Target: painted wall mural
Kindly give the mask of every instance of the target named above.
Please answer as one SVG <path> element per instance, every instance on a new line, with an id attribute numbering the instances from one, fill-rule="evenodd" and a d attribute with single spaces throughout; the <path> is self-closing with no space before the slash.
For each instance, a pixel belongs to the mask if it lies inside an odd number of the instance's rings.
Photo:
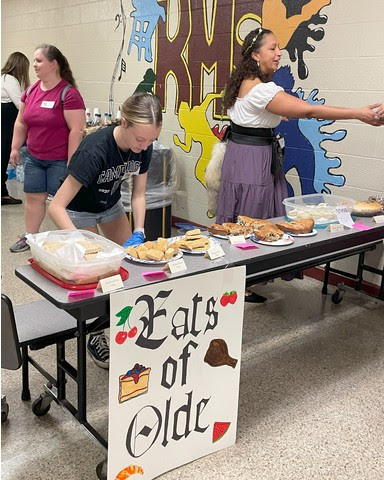
<path id="1" fill-rule="evenodd" d="M 121 28 L 122 40 L 111 82 L 109 108 L 113 107 L 113 87 L 120 67 L 119 82 L 126 71 L 124 56 L 135 56 L 134 61 L 148 63 L 148 68 L 135 91 L 148 91 L 157 95 L 165 109 L 169 107 L 169 88 L 175 89 L 173 109 L 183 133 L 173 135 L 174 148 L 189 153 L 194 145 L 201 147 L 198 159 L 193 156 L 195 177 L 204 186 L 204 172 L 210 157 L 212 147 L 223 135 L 228 119 L 222 111 L 221 95 L 231 71 L 240 58 L 241 46 L 246 33 L 259 26 L 271 29 L 279 39 L 280 47 L 288 52 L 291 65 L 282 65 L 274 77 L 274 81 L 289 93 L 309 103 L 325 103 L 318 89 L 313 89 L 306 98 L 299 82 L 311 76 L 305 59 L 316 49 L 316 43 L 323 39 L 328 18 L 320 11 L 324 7 L 331 4 L 331 0 L 170 0 L 163 1 L 149 0 L 134 0 L 124 3 L 120 0 L 116 29 Z M 292 119 L 279 125 L 275 130 L 285 136 L 286 145 L 285 172 L 296 171 L 299 177 L 302 194 L 329 192 L 331 187 L 339 187 L 345 185 L 345 176 L 335 173 L 342 163 L 338 157 L 329 157 L 323 144 L 324 140 L 336 142 L 342 141 L 347 134 L 347 130 L 337 130 L 332 133 L 322 132 L 322 127 L 331 125 L 333 121 L 321 121 L 314 119 Z M 127 19 L 124 6 L 133 20 L 131 31 L 126 33 Z M 127 33 L 129 37 L 128 49 L 124 53 L 124 38 Z M 288 185 L 290 195 L 294 194 L 293 186 Z"/>

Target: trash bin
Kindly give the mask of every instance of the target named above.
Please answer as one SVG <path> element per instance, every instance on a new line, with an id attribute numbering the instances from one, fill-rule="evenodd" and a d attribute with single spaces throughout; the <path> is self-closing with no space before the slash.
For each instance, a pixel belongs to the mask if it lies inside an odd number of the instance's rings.
<path id="1" fill-rule="evenodd" d="M 173 193 L 177 190 L 178 180 L 176 156 L 170 147 L 155 141 L 153 145 L 153 153 L 148 172 L 146 194 L 146 217 L 144 226 L 147 240 L 155 240 L 159 237 L 164 237 L 166 238 L 171 236 L 171 210 Z M 131 223 L 133 229 L 135 229 L 131 207 L 132 177 L 128 180 L 123 182 L 121 189 L 122 199 L 123 205 Z"/>

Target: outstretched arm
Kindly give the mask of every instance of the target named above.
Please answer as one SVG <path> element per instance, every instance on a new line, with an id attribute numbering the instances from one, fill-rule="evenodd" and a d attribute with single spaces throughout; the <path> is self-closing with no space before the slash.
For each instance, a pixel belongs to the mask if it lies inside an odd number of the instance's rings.
<path id="1" fill-rule="evenodd" d="M 384 125 L 384 112 L 381 112 L 382 107 L 378 104 L 371 105 L 359 108 L 350 108 L 336 107 L 324 105 L 313 105 L 284 92 L 278 92 L 275 96 L 269 103 L 266 108 L 270 112 L 284 117 L 297 118 L 316 118 L 330 120 L 339 120 L 356 119 L 362 122 L 375 126 Z M 373 110 L 379 108 L 379 113 Z"/>

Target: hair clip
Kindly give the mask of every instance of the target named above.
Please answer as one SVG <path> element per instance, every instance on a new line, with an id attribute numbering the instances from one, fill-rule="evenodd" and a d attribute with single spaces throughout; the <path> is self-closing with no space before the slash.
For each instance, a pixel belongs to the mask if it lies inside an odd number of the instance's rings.
<path id="1" fill-rule="evenodd" d="M 245 52 L 244 53 L 245 56 L 252 47 L 253 47 L 261 33 L 263 32 L 263 29 L 260 27 L 258 32 L 253 38 L 250 44 L 247 48 Z"/>

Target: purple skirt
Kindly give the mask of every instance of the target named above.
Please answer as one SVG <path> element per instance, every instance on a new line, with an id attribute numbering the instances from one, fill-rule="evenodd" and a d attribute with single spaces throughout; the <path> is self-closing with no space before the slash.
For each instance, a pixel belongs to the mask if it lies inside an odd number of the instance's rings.
<path id="1" fill-rule="evenodd" d="M 271 174 L 272 149 L 270 145 L 264 146 L 256 146 L 240 144 L 228 141 L 222 167 L 221 181 L 216 218 L 216 222 L 220 224 L 224 222 L 235 222 L 238 215 L 244 215 L 254 218 L 266 219 L 285 215 L 285 208 L 282 202 L 288 195 L 285 178 L 282 170 L 275 175 Z"/>

